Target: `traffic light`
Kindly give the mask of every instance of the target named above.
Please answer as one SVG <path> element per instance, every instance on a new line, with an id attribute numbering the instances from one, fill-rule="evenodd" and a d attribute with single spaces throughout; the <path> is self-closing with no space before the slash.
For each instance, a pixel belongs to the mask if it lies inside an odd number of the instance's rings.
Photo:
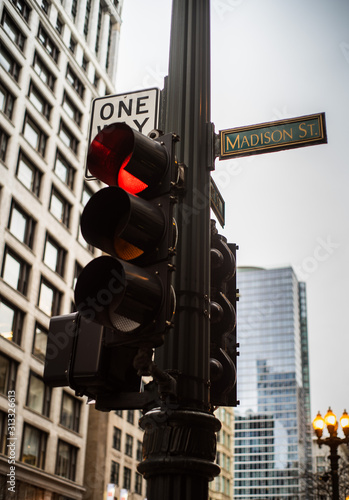
<path id="1" fill-rule="evenodd" d="M 236 341 L 236 303 L 238 299 L 238 291 L 236 287 L 236 251 L 239 247 L 235 244 L 228 244 L 226 238 L 219 234 L 215 225 L 215 221 L 211 220 L 211 288 L 210 321 L 211 340 L 210 351 L 210 375 L 211 383 L 210 396 L 211 406 L 237 406 L 236 385 L 236 361 L 238 345 Z"/>
<path id="2" fill-rule="evenodd" d="M 101 130 L 91 143 L 87 157 L 87 166 L 91 174 L 109 185 L 93 195 L 85 206 L 81 219 L 81 231 L 86 241 L 107 254 L 93 260 L 83 269 L 78 278 L 75 289 L 75 301 L 77 309 L 85 318 L 111 329 L 115 332 L 114 339 L 115 344 L 121 344 L 155 347 L 162 344 L 164 332 L 170 327 L 175 305 L 175 297 L 171 282 L 171 259 L 174 254 L 177 236 L 176 225 L 173 219 L 172 210 L 175 199 L 172 192 L 176 177 L 176 164 L 174 154 L 174 144 L 176 137 L 171 134 L 152 140 L 122 123 L 116 123 Z"/>
<path id="3" fill-rule="evenodd" d="M 141 375 L 145 375 L 152 359 L 152 349 L 162 344 L 164 335 L 171 327 L 175 308 L 175 295 L 171 282 L 177 235 L 177 228 L 173 216 L 173 205 L 177 201 L 176 192 L 180 175 L 174 152 L 177 136 L 173 134 L 163 135 L 154 140 L 139 133 L 123 123 L 115 123 L 102 129 L 90 144 L 87 156 L 87 168 L 93 176 L 108 185 L 95 193 L 86 204 L 81 217 L 81 233 L 89 244 L 102 250 L 103 254 L 89 262 L 79 274 L 75 288 L 75 302 L 77 313 L 51 319 L 49 334 L 44 378 L 47 383 L 54 386 L 70 385 L 79 395 L 86 395 L 95 400 L 97 409 L 108 410 L 112 409 L 143 408 L 149 398 L 145 390 L 141 391 Z M 71 332 L 58 350 L 57 346 L 62 338 L 62 330 Z M 55 359 L 50 358 L 50 350 L 57 351 Z"/>

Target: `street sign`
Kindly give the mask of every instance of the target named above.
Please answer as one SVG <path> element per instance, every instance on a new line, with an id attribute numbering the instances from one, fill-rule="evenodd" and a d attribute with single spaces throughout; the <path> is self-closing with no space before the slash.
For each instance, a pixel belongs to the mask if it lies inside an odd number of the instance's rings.
<path id="1" fill-rule="evenodd" d="M 117 122 L 123 122 L 145 135 L 157 128 L 159 112 L 160 91 L 157 87 L 129 93 L 101 97 L 94 99 L 92 103 L 91 118 L 89 138 L 89 145 L 104 126 Z"/>
<path id="2" fill-rule="evenodd" d="M 219 159 L 229 159 L 244 156 L 264 153 L 319 144 L 323 143 L 327 143 L 327 139 L 325 119 L 325 113 L 319 113 L 295 118 L 263 123 L 255 125 L 223 130 L 219 132 L 220 149 L 219 152 Z"/>
<path id="3" fill-rule="evenodd" d="M 211 185 L 210 188 L 211 208 L 216 216 L 221 226 L 224 227 L 225 223 L 225 203 L 223 198 L 216 184 L 212 178 L 210 180 Z"/>

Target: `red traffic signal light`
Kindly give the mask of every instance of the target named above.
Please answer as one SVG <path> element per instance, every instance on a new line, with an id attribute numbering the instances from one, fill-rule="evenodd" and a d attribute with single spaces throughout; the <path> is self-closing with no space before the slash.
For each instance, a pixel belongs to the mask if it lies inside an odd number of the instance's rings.
<path id="1" fill-rule="evenodd" d="M 116 123 L 103 128 L 90 144 L 87 160 L 87 167 L 91 174 L 110 186 L 117 186 L 132 194 L 148 197 L 152 195 L 152 190 L 157 190 L 168 168 L 169 159 L 167 150 L 160 143 L 145 136 L 123 123 Z"/>

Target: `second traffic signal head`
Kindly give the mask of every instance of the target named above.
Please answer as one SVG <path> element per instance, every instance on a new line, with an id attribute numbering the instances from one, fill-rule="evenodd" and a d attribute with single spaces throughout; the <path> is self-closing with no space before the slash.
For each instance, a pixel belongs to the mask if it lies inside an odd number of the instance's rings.
<path id="1" fill-rule="evenodd" d="M 236 406 L 236 358 L 237 354 L 236 350 L 238 346 L 236 342 L 236 303 L 237 299 L 236 280 L 236 256 L 237 244 L 228 244 L 226 238 L 218 234 L 214 221 L 211 221 L 211 315 L 210 330 L 211 334 L 210 357 L 211 402 L 212 406 Z"/>

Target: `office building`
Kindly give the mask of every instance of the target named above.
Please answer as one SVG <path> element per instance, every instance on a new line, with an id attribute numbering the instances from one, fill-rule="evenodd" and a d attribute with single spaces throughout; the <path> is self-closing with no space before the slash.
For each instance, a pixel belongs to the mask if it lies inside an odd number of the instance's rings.
<path id="1" fill-rule="evenodd" d="M 89 450 L 86 456 L 85 471 L 85 483 L 86 491 L 83 499 L 90 500 L 99 500 L 103 498 L 142 500 L 146 497 L 146 484 L 141 475 L 137 471 L 137 465 L 142 459 L 142 451 L 143 431 L 138 424 L 142 414 L 139 410 L 119 410 L 106 413 L 98 411 L 92 407 L 90 413 L 87 443 Z"/>
<path id="2" fill-rule="evenodd" d="M 304 283 L 299 283 L 291 267 L 269 270 L 254 268 L 239 269 L 237 274 L 240 297 L 238 312 L 238 340 L 240 344 L 240 356 L 238 360 L 238 397 L 240 404 L 235 410 L 234 492 L 234 499 L 293 499 L 310 498 L 303 478 L 305 472 L 312 470 L 311 449 L 311 435 L 306 296 Z"/>
<path id="3" fill-rule="evenodd" d="M 79 221 L 83 206 L 99 185 L 96 181 L 85 183 L 84 167 L 89 126 L 91 100 L 98 96 L 115 93 L 115 79 L 121 18 L 122 0 L 3 0 L 0 5 L 0 119 L 0 428 L 0 490 L 4 498 L 59 500 L 82 499 L 84 494 L 84 474 L 88 417 L 86 398 L 77 398 L 69 388 L 48 388 L 43 381 L 43 363 L 50 316 L 68 314 L 74 310 L 73 284 L 81 268 L 97 253 L 87 245 L 79 232 Z M 15 457 L 15 496 L 8 489 L 9 453 Z M 13 396 L 15 401 L 15 421 L 8 415 Z"/>
<path id="4" fill-rule="evenodd" d="M 234 428 L 234 408 L 230 407 L 220 407 L 215 412 L 215 416 L 221 421 L 221 428 L 217 435 L 217 444 L 216 463 L 220 466 L 221 470 L 220 475 L 216 477 L 213 481 L 209 483 L 209 500 L 229 500 L 232 498 L 233 488 L 233 454 L 234 442 L 233 438 Z"/>

